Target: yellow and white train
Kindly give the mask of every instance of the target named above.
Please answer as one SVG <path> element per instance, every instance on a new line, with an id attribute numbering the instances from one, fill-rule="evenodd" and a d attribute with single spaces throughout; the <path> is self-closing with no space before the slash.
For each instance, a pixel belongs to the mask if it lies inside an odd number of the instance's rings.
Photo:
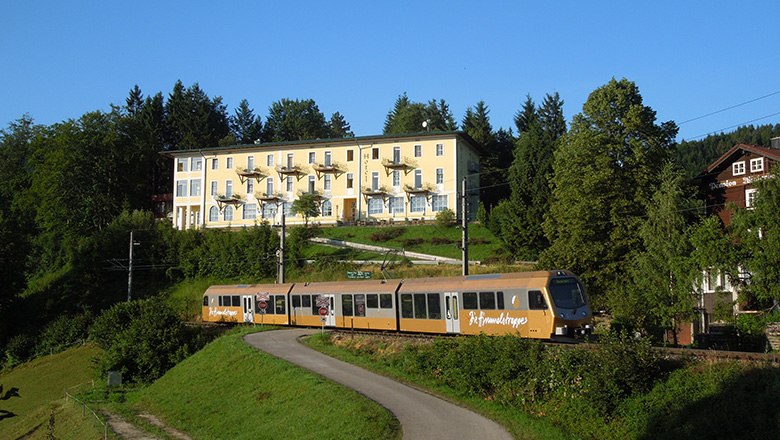
<path id="1" fill-rule="evenodd" d="M 584 287 L 575 275 L 567 271 L 539 271 L 531 272 L 401 280 L 382 280 L 211 286 L 203 295 L 202 320 L 210 322 L 235 322 L 312 327 L 322 325 L 332 328 L 444 334 L 517 334 L 522 337 L 548 339 L 586 335 L 592 330 L 592 313 Z"/>

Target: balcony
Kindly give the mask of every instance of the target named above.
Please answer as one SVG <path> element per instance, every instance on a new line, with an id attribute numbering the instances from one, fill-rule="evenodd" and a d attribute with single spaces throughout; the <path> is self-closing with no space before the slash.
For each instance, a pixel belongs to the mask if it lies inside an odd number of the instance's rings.
<path id="1" fill-rule="evenodd" d="M 264 204 L 268 204 L 269 203 L 274 204 L 278 204 L 286 201 L 285 200 L 283 194 L 279 193 L 261 193 L 259 192 L 254 194 L 256 200 Z"/>
<path id="2" fill-rule="evenodd" d="M 296 177 L 296 180 L 300 180 L 304 176 L 308 174 L 301 165 L 297 164 L 290 166 L 284 166 L 278 165 L 275 169 L 279 176 L 280 180 L 288 176 L 292 176 Z"/>
<path id="3" fill-rule="evenodd" d="M 326 163 L 317 163 L 312 166 L 317 176 L 318 180 L 325 174 L 332 174 L 337 178 L 341 175 L 345 173 L 347 169 L 346 165 L 338 163 L 324 164 Z"/>
<path id="4" fill-rule="evenodd" d="M 418 187 L 408 185 L 404 185 L 404 190 L 407 194 L 407 198 L 410 199 L 414 196 L 423 196 L 429 199 L 436 191 L 436 186 L 430 183 L 426 183 Z"/>
<path id="5" fill-rule="evenodd" d="M 260 167 L 256 167 L 252 169 L 246 168 L 238 168 L 235 170 L 242 184 L 243 184 L 249 179 L 254 178 L 259 184 L 259 181 L 268 176 L 268 172 Z"/>
<path id="6" fill-rule="evenodd" d="M 404 157 L 398 161 L 386 158 L 382 158 L 382 165 L 385 167 L 386 173 L 389 176 L 392 171 L 401 170 L 406 175 L 411 171 L 417 168 L 418 164 L 412 158 Z"/>
<path id="7" fill-rule="evenodd" d="M 362 193 L 366 201 L 370 198 L 381 197 L 385 201 L 391 196 L 392 192 L 387 186 L 381 186 L 377 188 L 364 187 L 362 190 Z"/>
<path id="8" fill-rule="evenodd" d="M 222 211 L 226 205 L 231 205 L 235 207 L 239 207 L 245 203 L 241 195 L 239 194 L 234 194 L 229 196 L 223 195 L 217 195 L 213 197 L 216 202 L 219 210 Z"/>

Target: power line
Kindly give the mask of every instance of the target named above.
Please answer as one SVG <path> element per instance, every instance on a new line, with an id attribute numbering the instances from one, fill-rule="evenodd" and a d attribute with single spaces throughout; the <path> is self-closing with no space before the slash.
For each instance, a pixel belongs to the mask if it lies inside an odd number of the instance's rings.
<path id="1" fill-rule="evenodd" d="M 769 118 L 775 116 L 780 115 L 780 111 L 772 114 L 761 117 L 754 119 L 738 124 L 727 127 L 694 137 L 693 137 L 688 140 L 694 140 L 698 139 L 731 129 L 740 127 L 750 123 Z"/>
<path id="2" fill-rule="evenodd" d="M 776 95 L 780 94 L 780 91 L 776 91 L 769 94 L 756 98 L 734 105 L 700 116 L 683 121 L 676 125 L 681 125 L 698 120 L 720 113 L 751 103 Z"/>

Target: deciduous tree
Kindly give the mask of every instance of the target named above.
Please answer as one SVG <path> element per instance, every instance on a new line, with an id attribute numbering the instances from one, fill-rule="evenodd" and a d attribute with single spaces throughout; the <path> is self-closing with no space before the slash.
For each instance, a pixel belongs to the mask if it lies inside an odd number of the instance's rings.
<path id="1" fill-rule="evenodd" d="M 265 128 L 268 139 L 272 141 L 288 141 L 322 139 L 330 137 L 330 128 L 324 116 L 313 99 L 299 100 L 293 100 L 285 98 L 272 104 L 269 110 Z"/>

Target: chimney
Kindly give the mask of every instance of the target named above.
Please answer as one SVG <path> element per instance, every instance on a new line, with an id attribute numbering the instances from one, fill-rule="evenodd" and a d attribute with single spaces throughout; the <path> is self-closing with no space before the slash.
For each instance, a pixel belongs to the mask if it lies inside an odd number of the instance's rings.
<path id="1" fill-rule="evenodd" d="M 776 149 L 780 149 L 780 137 L 773 137 L 775 138 L 771 138 L 770 143 L 771 148 Z"/>

